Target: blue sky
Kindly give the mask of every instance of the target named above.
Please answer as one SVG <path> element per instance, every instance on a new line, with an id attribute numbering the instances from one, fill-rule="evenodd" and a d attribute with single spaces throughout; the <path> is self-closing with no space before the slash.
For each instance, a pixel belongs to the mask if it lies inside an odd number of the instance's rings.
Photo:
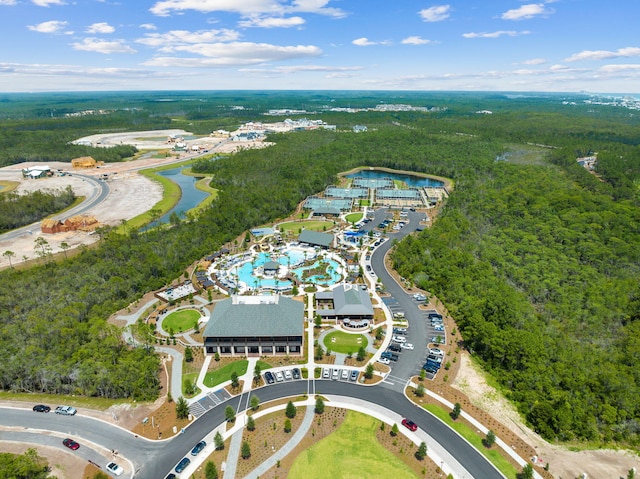
<path id="1" fill-rule="evenodd" d="M 454 0 L 447 2 L 403 0 L 0 0 L 0 92 L 32 91 L 282 89 L 543 91 L 621 93 L 640 92 L 640 2 L 636 0 L 556 0 L 538 1 L 496 0 Z"/>

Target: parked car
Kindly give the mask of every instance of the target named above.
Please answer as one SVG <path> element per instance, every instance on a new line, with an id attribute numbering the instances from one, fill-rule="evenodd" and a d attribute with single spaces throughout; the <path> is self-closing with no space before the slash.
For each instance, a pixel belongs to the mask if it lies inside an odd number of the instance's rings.
<path id="1" fill-rule="evenodd" d="M 191 451 L 191 455 L 193 456 L 197 456 L 206 446 L 206 442 L 204 441 L 200 441 L 195 445 Z"/>
<path id="2" fill-rule="evenodd" d="M 445 343 L 445 339 L 441 336 L 436 336 L 432 337 L 430 342 L 436 344 L 443 344 Z"/>
<path id="3" fill-rule="evenodd" d="M 41 412 L 46 413 L 50 412 L 51 408 L 50 407 L 45 405 L 39 404 L 40 405 L 36 405 L 33 407 L 33 411 L 37 412 Z"/>
<path id="4" fill-rule="evenodd" d="M 337 380 L 339 375 L 339 370 L 336 368 L 335 367 L 332 371 L 332 378 L 333 380 Z"/>
<path id="5" fill-rule="evenodd" d="M 393 333 L 396 334 L 406 334 L 407 332 L 407 328 L 398 327 L 394 327 L 393 329 Z"/>
<path id="6" fill-rule="evenodd" d="M 348 380 L 349 376 L 349 372 L 348 369 L 343 369 L 341 375 L 341 379 L 344 380 Z"/>
<path id="7" fill-rule="evenodd" d="M 401 346 L 401 348 L 409 350 L 413 350 L 414 348 L 413 344 L 409 343 L 403 343 Z"/>
<path id="8" fill-rule="evenodd" d="M 294 368 L 292 371 L 293 379 L 297 379 L 296 380 L 301 378 L 301 372 L 299 368 Z"/>
<path id="9" fill-rule="evenodd" d="M 444 356 L 444 351 L 438 348 L 430 348 L 429 350 L 429 354 L 439 356 Z"/>
<path id="10" fill-rule="evenodd" d="M 291 380 L 293 378 L 292 374 L 290 370 L 285 370 L 284 372 L 284 376 L 286 380 Z"/>
<path id="11" fill-rule="evenodd" d="M 114 462 L 110 462 L 106 465 L 106 469 L 116 476 L 119 476 L 123 474 L 124 470 L 121 466 Z"/>
<path id="12" fill-rule="evenodd" d="M 268 371 L 265 374 L 265 379 L 268 384 L 273 384 L 275 381 L 275 379 L 272 373 Z"/>
<path id="13" fill-rule="evenodd" d="M 323 379 L 329 379 L 330 377 L 330 370 L 328 369 L 324 369 L 323 372 Z"/>
<path id="14" fill-rule="evenodd" d="M 382 357 L 378 359 L 378 362 L 383 364 L 388 365 L 390 364 L 390 360 Z"/>
<path id="15" fill-rule="evenodd" d="M 395 335 L 397 336 L 393 336 L 392 341 L 399 343 L 403 343 L 406 342 L 406 338 L 402 337 L 403 336 L 399 336 Z"/>
<path id="16" fill-rule="evenodd" d="M 167 475 L 165 479 L 176 479 L 176 475 L 172 473 L 171 473 Z"/>
<path id="17" fill-rule="evenodd" d="M 387 349 L 394 352 L 401 352 L 402 348 L 400 344 L 396 343 L 390 343 Z"/>
<path id="18" fill-rule="evenodd" d="M 387 351 L 382 352 L 380 357 L 383 358 L 391 360 L 393 354 L 392 352 L 387 350 Z"/>
<path id="19" fill-rule="evenodd" d="M 57 406 L 54 413 L 62 415 L 67 415 L 71 416 L 76 414 L 77 412 L 78 411 L 74 408 L 70 406 Z"/>
<path id="20" fill-rule="evenodd" d="M 355 381 L 357 380 L 359 375 L 359 371 L 357 370 L 352 370 L 351 372 L 350 379 L 351 381 Z"/>
<path id="21" fill-rule="evenodd" d="M 436 324 L 434 325 L 433 326 L 434 330 L 439 331 L 444 331 L 444 326 L 441 324 Z"/>
<path id="22" fill-rule="evenodd" d="M 417 424 L 410 420 L 405 418 L 405 419 L 402 420 L 402 425 L 403 425 L 412 431 L 416 431 L 418 428 Z"/>
<path id="23" fill-rule="evenodd" d="M 190 463 L 191 462 L 189 458 L 185 457 L 176 465 L 175 470 L 176 474 L 180 474 Z"/>
<path id="24" fill-rule="evenodd" d="M 284 381 L 284 377 L 282 372 L 281 371 L 277 371 L 275 374 L 275 377 L 277 382 L 281 382 Z"/>
<path id="25" fill-rule="evenodd" d="M 76 450 L 79 449 L 80 445 L 75 441 L 69 438 L 65 438 L 63 441 L 63 445 L 68 448 L 72 450 Z"/>

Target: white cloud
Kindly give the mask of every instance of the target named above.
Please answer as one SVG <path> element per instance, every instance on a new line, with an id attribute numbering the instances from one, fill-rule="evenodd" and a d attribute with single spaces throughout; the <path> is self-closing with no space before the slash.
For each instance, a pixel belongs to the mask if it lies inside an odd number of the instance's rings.
<path id="1" fill-rule="evenodd" d="M 32 3 L 38 6 L 47 7 L 51 5 L 65 5 L 65 2 L 62 0 L 32 0 Z"/>
<path id="2" fill-rule="evenodd" d="M 425 22 L 436 22 L 444 20 L 449 17 L 450 5 L 441 5 L 437 6 L 433 6 L 422 10 L 418 12 L 419 14 Z"/>
<path id="3" fill-rule="evenodd" d="M 330 0 L 295 0 L 290 3 L 280 0 L 164 0 L 155 3 L 150 9 L 151 13 L 160 16 L 167 16 L 174 12 L 181 12 L 192 10 L 204 13 L 210 13 L 215 11 L 236 13 L 248 17 L 258 15 L 279 16 L 291 13 L 312 13 L 330 16 L 339 18 L 345 16 L 345 12 L 336 8 L 326 7 Z"/>
<path id="4" fill-rule="evenodd" d="M 389 45 L 392 43 L 391 42 L 387 40 L 381 41 L 371 41 L 367 38 L 366 37 L 362 37 L 352 41 L 352 45 L 353 44 L 357 46 L 363 46 L 384 45 Z"/>
<path id="5" fill-rule="evenodd" d="M 611 73 L 626 72 L 630 71 L 634 72 L 636 71 L 640 72 L 640 64 L 611 64 L 609 65 L 605 65 L 600 68 L 600 71 L 607 73 Z"/>
<path id="6" fill-rule="evenodd" d="M 626 48 L 621 48 L 616 51 L 608 51 L 604 50 L 592 51 L 586 50 L 571 56 L 564 60 L 570 62 L 584 60 L 600 60 L 614 58 L 627 57 L 640 56 L 640 47 L 624 47 Z"/>
<path id="7" fill-rule="evenodd" d="M 421 38 L 420 36 L 411 36 L 406 38 L 401 41 L 402 44 L 415 45 L 421 45 L 425 44 L 434 43 L 430 40 Z"/>
<path id="8" fill-rule="evenodd" d="M 137 51 L 127 45 L 121 40 L 107 41 L 95 38 L 86 38 L 81 42 L 76 42 L 71 44 L 73 49 L 77 50 L 101 53 L 103 54 L 124 53 L 135 53 Z"/>
<path id="9" fill-rule="evenodd" d="M 296 65 L 292 66 L 281 66 L 267 69 L 253 68 L 249 68 L 239 69 L 243 72 L 254 73 L 278 73 L 291 74 L 301 72 L 332 72 L 336 73 L 341 72 L 349 72 L 361 70 L 364 67 L 356 66 L 348 67 L 317 65 Z"/>
<path id="10" fill-rule="evenodd" d="M 546 63 L 546 60 L 542 58 L 533 58 L 535 59 L 524 60 L 526 61 L 522 62 L 523 64 L 528 65 L 537 65 Z"/>
<path id="11" fill-rule="evenodd" d="M 157 28 L 154 24 L 148 23 L 143 24 L 139 25 L 139 27 L 148 30 L 157 30 Z"/>
<path id="12" fill-rule="evenodd" d="M 171 66 L 186 67 L 216 67 L 240 65 L 247 65 L 319 56 L 323 52 L 320 48 L 311 45 L 281 46 L 261 43 L 243 42 L 233 42 L 229 43 L 209 43 L 177 46 L 173 50 L 200 55 L 205 58 L 157 57 L 145 62 L 145 65 L 167 67 Z"/>
<path id="13" fill-rule="evenodd" d="M 529 19 L 533 18 L 537 16 L 546 15 L 553 13 L 553 9 L 546 9 L 545 4 L 541 3 L 535 4 L 529 4 L 523 5 L 517 9 L 513 9 L 509 10 L 501 15 L 502 20 L 518 20 Z"/>
<path id="14" fill-rule="evenodd" d="M 105 34 L 112 33 L 116 30 L 114 27 L 105 22 L 101 22 L 99 23 L 95 23 L 86 28 L 86 33 L 93 34 Z"/>
<path id="15" fill-rule="evenodd" d="M 464 33 L 462 36 L 465 38 L 497 38 L 503 36 L 508 36 L 512 37 L 530 34 L 530 31 L 508 31 L 500 30 L 502 31 L 488 32 L 482 32 L 480 33 L 476 32 Z"/>
<path id="16" fill-rule="evenodd" d="M 28 29 L 34 31 L 42 33 L 61 33 L 69 23 L 65 21 L 47 21 L 34 25 L 28 26 Z"/>
<path id="17" fill-rule="evenodd" d="M 214 42 L 226 42 L 238 40 L 239 36 L 237 31 L 226 29 L 219 30 L 202 30 L 193 32 L 185 30 L 173 30 L 166 33 L 147 33 L 144 38 L 137 39 L 135 43 L 139 43 L 153 47 L 161 47 L 161 51 L 173 51 L 176 46 L 186 44 Z"/>
<path id="18" fill-rule="evenodd" d="M 267 28 L 286 28 L 299 26 L 305 23 L 305 21 L 302 17 L 296 16 L 291 17 L 252 17 L 246 20 L 240 21 L 238 25 L 241 27 L 250 28 L 254 27 Z"/>
<path id="19" fill-rule="evenodd" d="M 0 0 L 0 6 L 4 5 L 5 6 L 10 6 L 15 5 L 18 3 L 14 0 Z"/>

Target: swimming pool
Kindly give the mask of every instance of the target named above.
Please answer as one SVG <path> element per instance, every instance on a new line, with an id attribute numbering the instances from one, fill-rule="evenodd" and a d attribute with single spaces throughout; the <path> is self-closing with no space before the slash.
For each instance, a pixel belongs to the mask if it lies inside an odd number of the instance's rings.
<path id="1" fill-rule="evenodd" d="M 237 281 L 240 289 L 283 291 L 293 288 L 292 281 L 286 278 L 289 271 L 303 284 L 315 284 L 327 286 L 340 282 L 342 276 L 341 272 L 343 268 L 339 262 L 331 258 L 318 259 L 309 265 L 304 266 L 305 260 L 312 260 L 317 257 L 315 251 L 307 251 L 288 248 L 273 253 L 261 252 L 236 263 L 227 271 L 228 276 Z M 264 271 L 264 265 L 272 261 L 277 262 L 282 266 L 275 275 L 267 275 Z M 321 270 L 318 274 L 307 275 L 317 267 Z"/>

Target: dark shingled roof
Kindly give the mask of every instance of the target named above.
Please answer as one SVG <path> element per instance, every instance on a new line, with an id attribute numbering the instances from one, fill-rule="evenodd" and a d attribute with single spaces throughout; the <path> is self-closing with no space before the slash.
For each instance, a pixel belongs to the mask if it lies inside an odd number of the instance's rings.
<path id="1" fill-rule="evenodd" d="M 245 297 L 235 296 L 216 304 L 210 319 L 203 332 L 204 337 L 260 336 L 264 337 L 281 336 L 302 336 L 304 332 L 304 303 L 282 296 L 260 296 Z"/>

